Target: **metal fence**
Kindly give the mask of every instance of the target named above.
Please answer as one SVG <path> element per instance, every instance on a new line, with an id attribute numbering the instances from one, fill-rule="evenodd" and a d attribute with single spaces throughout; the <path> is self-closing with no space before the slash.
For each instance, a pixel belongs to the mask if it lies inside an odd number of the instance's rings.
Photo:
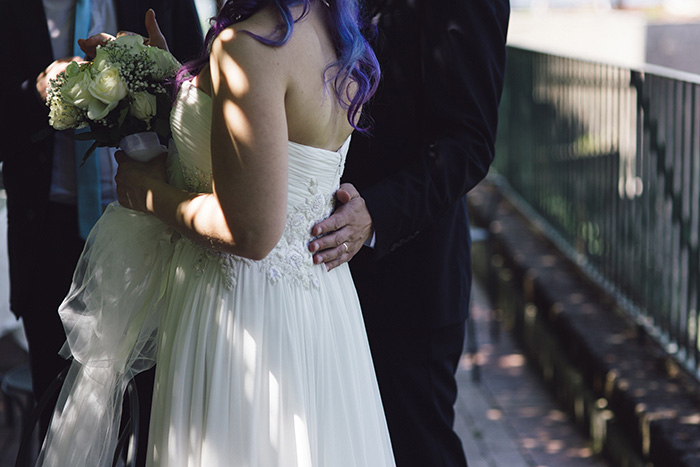
<path id="1" fill-rule="evenodd" d="M 494 169 L 504 177 L 512 190 L 532 214 L 543 221 L 550 236 L 595 279 L 613 293 L 626 310 L 664 345 L 669 352 L 696 375 L 700 376 L 699 290 L 700 286 L 700 76 L 654 67 L 631 69 L 510 47 Z"/>

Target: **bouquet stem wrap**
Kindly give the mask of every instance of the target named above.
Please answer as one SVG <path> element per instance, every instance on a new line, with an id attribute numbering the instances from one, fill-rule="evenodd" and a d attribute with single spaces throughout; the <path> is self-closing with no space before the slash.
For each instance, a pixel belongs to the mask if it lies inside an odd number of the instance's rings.
<path id="1" fill-rule="evenodd" d="M 167 152 L 167 148 L 160 143 L 158 136 L 155 132 L 142 132 L 125 136 L 120 140 L 119 147 L 131 158 L 141 162 L 147 162 L 159 155 Z"/>
<path id="2" fill-rule="evenodd" d="M 172 230 L 155 217 L 121 207 L 115 202 L 109 206 L 90 234 L 76 269 L 70 291 L 58 310 L 67 333 L 67 341 L 62 352 L 68 352 L 75 357 L 60 394 L 54 416 L 37 464 L 45 466 L 81 466 L 98 467 L 111 465 L 117 440 L 124 391 L 129 380 L 135 375 L 153 366 L 155 361 L 162 300 L 166 284 L 165 271 L 172 255 Z"/>

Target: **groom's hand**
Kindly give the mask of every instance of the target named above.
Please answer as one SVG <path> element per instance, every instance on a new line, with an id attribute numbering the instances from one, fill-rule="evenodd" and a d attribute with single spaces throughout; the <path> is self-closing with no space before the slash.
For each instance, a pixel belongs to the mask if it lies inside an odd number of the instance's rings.
<path id="1" fill-rule="evenodd" d="M 154 10 L 150 9 L 146 13 L 145 20 L 145 24 L 148 35 L 144 42 L 147 45 L 157 47 L 167 51 L 169 50 L 166 40 L 160 29 L 156 19 Z M 116 38 L 106 33 L 100 33 L 85 39 L 78 39 L 78 44 L 82 51 L 86 54 L 86 57 L 89 61 L 95 57 L 97 47 Z M 135 34 L 127 31 L 120 31 L 116 36 Z"/>
<path id="2" fill-rule="evenodd" d="M 314 264 L 325 264 L 328 271 L 350 260 L 373 234 L 373 226 L 371 217 L 364 200 L 352 184 L 345 183 L 341 185 L 336 194 L 338 205 L 331 216 L 315 225 L 312 229 L 312 235 L 318 238 L 309 243 L 308 249 L 313 253 Z"/>
<path id="3" fill-rule="evenodd" d="M 169 51 L 166 39 L 160 29 L 153 9 L 149 9 L 146 13 L 145 21 L 145 25 L 148 33 L 148 37 L 145 43 L 148 45 L 160 48 L 164 50 Z"/>
<path id="4" fill-rule="evenodd" d="M 89 37 L 85 39 L 78 39 L 77 41 L 80 48 L 85 54 L 86 60 L 91 60 L 95 58 L 96 54 L 97 47 L 103 45 L 109 41 L 114 40 L 114 36 L 106 33 L 100 33 Z"/>

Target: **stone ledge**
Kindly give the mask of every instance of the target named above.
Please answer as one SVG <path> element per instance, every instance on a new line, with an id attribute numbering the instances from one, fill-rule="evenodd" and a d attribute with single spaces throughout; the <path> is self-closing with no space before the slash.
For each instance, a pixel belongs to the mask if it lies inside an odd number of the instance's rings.
<path id="1" fill-rule="evenodd" d="M 469 193 L 468 200 L 472 223 L 488 230 L 488 243 L 474 245 L 474 271 L 487 285 L 504 327 L 515 333 L 530 358 L 565 408 L 573 414 L 578 424 L 589 433 L 594 450 L 602 453 L 619 466 L 700 466 L 700 384 L 675 364 L 658 345 L 647 336 L 642 329 L 624 315 L 607 294 L 591 282 L 530 223 L 513 206 L 496 183 L 486 180 Z"/>

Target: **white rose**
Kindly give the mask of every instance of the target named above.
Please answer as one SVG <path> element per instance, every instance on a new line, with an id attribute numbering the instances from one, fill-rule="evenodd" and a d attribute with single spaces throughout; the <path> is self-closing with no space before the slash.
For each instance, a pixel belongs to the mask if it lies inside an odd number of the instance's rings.
<path id="1" fill-rule="evenodd" d="M 73 76 L 81 72 L 81 68 L 87 68 L 85 67 L 81 67 L 78 62 L 74 61 L 71 61 L 67 66 L 65 70 L 64 71 L 65 78 L 68 79 Z"/>
<path id="2" fill-rule="evenodd" d="M 89 90 L 92 79 L 90 71 L 88 67 L 75 67 L 79 69 L 71 69 L 72 62 L 66 71 L 66 81 L 62 87 L 61 94 L 66 103 L 73 105 L 81 109 L 87 109 L 90 100 L 94 99 Z"/>
<path id="3" fill-rule="evenodd" d="M 127 46 L 130 50 L 132 54 L 137 54 L 144 50 L 148 48 L 148 46 L 144 45 L 144 38 L 137 34 L 129 34 L 127 35 L 123 35 L 115 39 L 114 42 L 116 44 Z"/>
<path id="4" fill-rule="evenodd" d="M 138 119 L 148 123 L 156 113 L 156 96 L 146 92 L 138 92 L 133 95 L 133 100 L 130 107 L 131 114 Z"/>
<path id="5" fill-rule="evenodd" d="M 118 105 L 119 101 L 127 95 L 127 89 L 126 85 L 120 76 L 119 71 L 115 66 L 108 66 L 96 75 L 88 88 L 91 95 L 95 98 L 88 103 L 88 117 L 92 120 L 98 120 L 103 118 Z"/>
<path id="6" fill-rule="evenodd" d="M 173 75 L 182 66 L 171 53 L 156 47 L 147 47 L 146 49 L 148 58 L 154 62 L 156 68 L 154 75 L 161 77 L 168 77 Z"/>
<path id="7" fill-rule="evenodd" d="M 51 102 L 49 117 L 49 122 L 52 127 L 57 130 L 61 130 L 72 129 L 81 127 L 83 122 L 82 115 L 78 108 L 71 105 L 62 104 L 57 100 Z"/>
<path id="8" fill-rule="evenodd" d="M 111 58 L 106 50 L 105 46 L 98 46 L 96 52 L 95 57 L 92 62 L 92 67 L 95 74 L 99 73 L 109 66 L 111 63 Z"/>
<path id="9" fill-rule="evenodd" d="M 97 47 L 95 57 L 92 62 L 94 71 L 98 73 L 103 71 L 114 62 L 108 51 L 118 45 L 125 46 L 132 55 L 135 55 L 148 48 L 143 43 L 144 39 L 141 35 L 124 35 L 110 41 L 103 45 Z M 116 53 L 118 57 L 120 54 Z"/>

